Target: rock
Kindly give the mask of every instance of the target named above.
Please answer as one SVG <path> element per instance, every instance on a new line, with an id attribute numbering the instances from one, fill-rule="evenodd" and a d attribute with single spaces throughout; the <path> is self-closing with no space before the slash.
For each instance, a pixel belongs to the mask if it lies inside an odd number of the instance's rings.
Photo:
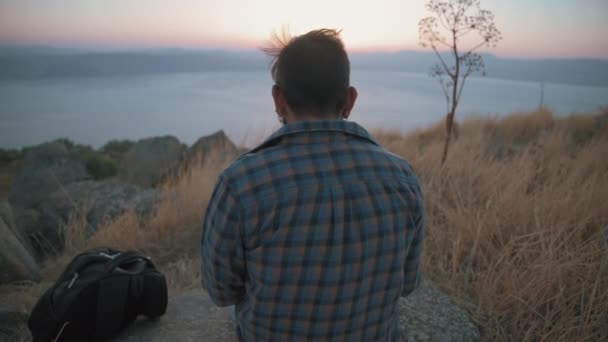
<path id="1" fill-rule="evenodd" d="M 409 296 L 401 300 L 398 305 L 400 323 L 408 333 L 408 341 L 476 341 L 480 340 L 480 333 L 478 327 L 474 324 L 465 310 L 451 302 L 448 296 L 441 291 L 433 287 L 424 280 L 418 288 Z"/>
<path id="2" fill-rule="evenodd" d="M 40 239 L 44 236 L 44 234 L 40 234 L 38 224 L 40 214 L 37 210 L 33 209 L 14 207 L 13 211 L 15 218 L 15 224 L 16 230 L 15 234 L 19 237 L 23 244 L 33 255 L 38 256 L 37 250 L 40 249 L 38 244 L 46 242 Z"/>
<path id="3" fill-rule="evenodd" d="M 14 232 L 16 232 L 16 227 L 15 220 L 12 208 L 10 204 L 6 201 L 0 201 L 0 219 L 4 220 L 4 222 L 8 227 L 10 229 Z"/>
<path id="4" fill-rule="evenodd" d="M 146 218 L 152 214 L 160 193 L 153 189 L 144 189 L 132 184 L 128 184 L 115 180 L 106 180 L 104 181 L 88 181 L 71 184 L 65 190 L 53 193 L 42 206 L 42 213 L 55 213 L 66 222 L 74 215 L 78 213 L 85 216 L 90 234 L 106 221 L 114 219 L 128 210 L 134 210 L 139 217 Z"/>
<path id="5" fill-rule="evenodd" d="M 115 342 L 172 341 L 219 341 L 237 341 L 233 324 L 229 317 L 228 309 L 216 307 L 205 292 L 198 290 L 181 295 L 170 300 L 166 315 L 155 321 L 139 320 L 125 331 Z M 451 302 L 446 294 L 423 282 L 419 288 L 406 298 L 401 298 L 398 305 L 399 317 L 403 330 L 407 331 L 408 341 L 476 341 L 480 339 L 480 334 L 478 328 L 471 320 L 465 311 Z"/>
<path id="6" fill-rule="evenodd" d="M 8 306 L 0 304 L 0 341 L 10 341 L 21 340 L 17 337 L 27 335 L 23 332 L 27 330 L 27 322 L 28 316 L 26 313 L 13 309 Z"/>
<path id="7" fill-rule="evenodd" d="M 31 243 L 36 252 L 36 256 L 40 258 L 48 254 L 55 254 L 63 249 L 64 243 L 64 227 L 72 219 L 83 218 L 85 222 L 86 236 L 92 235 L 98 227 L 107 221 L 114 219 L 128 210 L 134 210 L 137 215 L 143 219 L 151 215 L 158 200 L 159 194 L 157 190 L 151 189 L 142 189 L 135 185 L 123 183 L 117 180 L 106 180 L 102 181 L 85 181 L 71 184 L 51 194 L 39 204 L 38 210 L 28 209 L 20 209 L 16 224 Z"/>
<path id="8" fill-rule="evenodd" d="M 63 238 L 63 225 L 59 226 L 60 220 L 56 217 L 50 221 L 48 213 L 44 215 L 35 209 L 15 207 L 16 223 L 20 235 L 25 242 L 24 244 L 32 253 L 37 260 L 42 261 L 48 255 L 57 255 L 63 248 L 64 243 Z M 49 221 L 54 223 L 49 225 Z"/>
<path id="9" fill-rule="evenodd" d="M 91 178 L 90 177 L 83 162 L 73 157 L 64 143 L 60 141 L 56 141 L 36 146 L 30 149 L 26 152 L 19 172 L 15 178 L 9 196 L 9 202 L 13 205 L 25 208 L 35 208 L 49 194 L 71 183 Z"/>
<path id="10" fill-rule="evenodd" d="M 223 130 L 221 130 L 210 135 L 199 138 L 188 150 L 186 156 L 186 164 L 190 166 L 196 163 L 203 163 L 210 158 L 217 158 L 221 161 L 225 161 L 228 159 L 233 159 L 238 156 L 239 151 L 232 141 L 227 137 Z"/>
<path id="11" fill-rule="evenodd" d="M 131 147 L 124 157 L 122 163 L 121 179 L 131 183 L 146 187 L 150 187 L 156 185 L 163 177 L 168 172 L 178 165 L 185 151 L 185 147 L 180 143 L 178 139 L 172 136 L 164 136 L 144 139 L 137 142 Z"/>
<path id="12" fill-rule="evenodd" d="M 3 246 L 0 250 L 0 283 L 8 283 L 13 281 L 26 280 L 40 280 L 40 275 L 39 269 L 34 259 L 16 236 L 13 231 L 8 228 L 3 219 L 0 218 L 0 246 Z"/>

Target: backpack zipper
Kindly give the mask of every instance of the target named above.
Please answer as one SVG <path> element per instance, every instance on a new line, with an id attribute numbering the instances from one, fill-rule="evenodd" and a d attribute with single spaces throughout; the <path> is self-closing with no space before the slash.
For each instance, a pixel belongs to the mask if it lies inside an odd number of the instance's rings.
<path id="1" fill-rule="evenodd" d="M 111 254 L 103 253 L 105 252 L 100 252 L 99 255 L 113 260 L 114 259 L 121 254 L 120 252 L 112 255 Z"/>
<path id="2" fill-rule="evenodd" d="M 50 341 L 52 342 L 56 342 L 60 339 L 59 338 L 67 325 L 71 322 L 67 321 L 63 324 L 63 325 L 58 333 L 55 337 L 55 338 Z"/>
<path id="3" fill-rule="evenodd" d="M 70 289 L 74 284 L 77 279 L 78 279 L 79 275 L 77 272 L 75 272 L 73 277 L 70 282 L 67 288 Z"/>

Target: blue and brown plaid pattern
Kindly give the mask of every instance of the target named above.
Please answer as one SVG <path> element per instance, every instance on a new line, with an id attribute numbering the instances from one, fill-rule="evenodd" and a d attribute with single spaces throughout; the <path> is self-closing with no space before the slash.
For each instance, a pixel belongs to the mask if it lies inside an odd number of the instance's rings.
<path id="1" fill-rule="evenodd" d="M 261 145 L 233 162 L 220 176 L 213 193 L 204 220 L 201 252 L 202 262 L 202 284 L 217 305 L 224 306 L 235 304 L 240 329 L 245 340 L 274 341 L 310 340 L 394 341 L 402 339 L 396 313 L 397 299 L 412 292 L 419 283 L 420 255 L 424 232 L 423 198 L 418 180 L 407 162 L 379 146 L 362 127 L 352 122 L 333 120 L 329 121 L 306 121 L 285 125 Z"/>

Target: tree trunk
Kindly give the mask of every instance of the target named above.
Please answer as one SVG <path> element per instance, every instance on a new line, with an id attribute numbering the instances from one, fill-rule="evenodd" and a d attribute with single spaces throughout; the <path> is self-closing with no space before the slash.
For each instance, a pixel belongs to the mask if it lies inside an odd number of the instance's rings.
<path id="1" fill-rule="evenodd" d="M 454 109 L 447 114 L 446 119 L 446 133 L 443 152 L 441 162 L 441 166 L 445 163 L 448 154 L 449 146 L 451 139 L 452 129 L 454 117 Z"/>
<path id="2" fill-rule="evenodd" d="M 452 81 L 453 85 L 452 88 L 451 107 L 450 111 L 446 117 L 446 136 L 445 140 L 443 153 L 441 161 L 441 165 L 443 166 L 447 158 L 450 143 L 455 112 L 458 105 L 458 90 L 461 85 L 459 83 L 460 69 L 460 65 L 461 61 L 458 54 L 457 36 L 456 35 L 457 31 L 454 27 L 452 30 L 452 39 L 453 43 L 452 48 L 452 52 L 454 56 L 455 62 L 455 71 L 452 77 Z"/>

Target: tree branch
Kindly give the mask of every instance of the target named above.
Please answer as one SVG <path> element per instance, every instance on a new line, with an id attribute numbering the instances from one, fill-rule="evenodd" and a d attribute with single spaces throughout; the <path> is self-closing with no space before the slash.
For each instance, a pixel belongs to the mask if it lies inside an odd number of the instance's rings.
<path id="1" fill-rule="evenodd" d="M 451 27 L 446 23 L 444 23 L 443 16 L 440 14 L 438 14 L 437 17 L 438 17 L 441 24 L 444 28 L 444 29 L 449 30 L 451 30 Z M 446 18 L 446 22 L 447 22 L 447 16 Z"/>
<path id="2" fill-rule="evenodd" d="M 449 48 L 452 46 L 443 39 L 438 36 L 437 36 L 435 32 L 431 30 L 432 31 L 429 31 L 432 35 L 435 40 L 433 41 L 439 42 L 445 46 Z"/>
<path id="3" fill-rule="evenodd" d="M 454 77 L 447 65 L 439 53 L 434 45 L 432 45 L 432 48 L 435 53 L 439 59 L 446 73 L 452 78 Z"/>
<path id="4" fill-rule="evenodd" d="M 479 48 L 485 45 L 486 43 L 487 45 L 487 41 L 484 40 L 484 41 L 470 49 L 470 50 L 464 55 L 469 54 L 473 52 Z"/>
<path id="5" fill-rule="evenodd" d="M 473 27 L 469 27 L 468 29 L 457 34 L 457 37 L 461 37 L 467 34 L 473 30 L 475 28 Z"/>

